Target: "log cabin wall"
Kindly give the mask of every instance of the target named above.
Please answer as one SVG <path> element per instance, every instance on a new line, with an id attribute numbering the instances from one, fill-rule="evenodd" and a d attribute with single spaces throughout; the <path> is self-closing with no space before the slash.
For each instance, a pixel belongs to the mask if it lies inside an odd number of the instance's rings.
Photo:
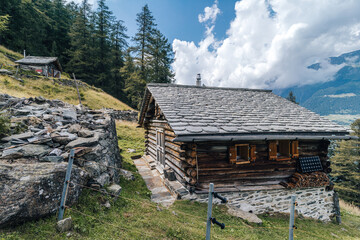
<path id="1" fill-rule="evenodd" d="M 173 141 L 175 138 L 175 134 L 169 125 L 164 116 L 161 110 L 153 99 L 151 99 L 146 116 L 144 125 L 145 131 L 145 145 L 146 147 L 145 154 L 151 156 L 157 162 L 157 131 L 161 130 L 164 134 L 165 146 L 165 167 L 169 167 L 173 170 L 178 181 L 184 184 L 192 185 L 196 184 L 196 172 L 195 167 L 196 163 L 195 159 L 191 155 L 191 149 L 187 151 L 188 145 L 184 143 L 174 142 Z"/>
<path id="2" fill-rule="evenodd" d="M 228 188 L 246 185 L 260 186 L 278 184 L 282 181 L 286 181 L 290 177 L 296 172 L 297 162 L 295 158 L 284 161 L 269 160 L 269 143 L 265 141 L 250 141 L 252 142 L 222 143 L 201 143 L 197 144 L 196 149 L 198 179 L 197 180 L 197 189 L 204 190 L 208 188 L 208 183 L 213 182 L 217 187 Z M 245 144 L 256 145 L 256 160 L 248 164 L 237 165 L 229 162 L 229 149 L 236 144 Z M 299 153 L 300 157 L 311 156 L 319 156 L 324 167 L 328 158 L 327 155 L 328 141 L 299 141 Z"/>

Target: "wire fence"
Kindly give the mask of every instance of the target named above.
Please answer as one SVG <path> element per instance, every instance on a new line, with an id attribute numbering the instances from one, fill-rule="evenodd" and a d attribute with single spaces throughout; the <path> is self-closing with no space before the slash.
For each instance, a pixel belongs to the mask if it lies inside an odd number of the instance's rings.
<path id="1" fill-rule="evenodd" d="M 115 202 L 119 199 L 125 200 L 133 203 L 140 206 L 148 206 L 154 210 L 158 210 L 158 204 L 149 201 L 151 199 L 138 199 L 130 198 L 120 195 L 114 194 L 103 189 L 96 188 L 71 181 L 69 181 L 69 190 L 68 195 L 71 195 L 71 190 L 76 186 L 87 189 L 100 194 L 108 196 Z M 90 218 L 99 222 L 106 225 L 112 226 L 116 229 L 133 233 L 139 234 L 140 236 L 149 237 L 149 234 L 145 231 L 140 231 L 135 228 L 120 226 L 111 222 L 104 220 L 92 215 L 83 212 L 75 208 L 65 205 L 65 208 L 70 212 L 76 213 L 86 217 Z M 238 230 L 242 230 L 245 228 L 253 230 L 269 230 L 274 229 L 288 231 L 290 227 L 272 226 L 254 226 L 243 221 L 237 221 L 242 225 L 227 225 L 225 229 Z M 207 222 L 206 213 L 206 209 L 204 209 L 204 217 L 189 213 L 176 209 L 176 215 L 180 217 L 188 217 L 197 221 L 205 223 Z M 315 233 L 311 233 L 307 231 L 295 228 L 299 232 L 305 233 L 309 236 L 316 237 L 322 239 L 323 237 Z M 96 163 L 102 166 L 119 170 L 124 170 L 124 169 L 99 163 Z M 77 160 L 88 162 L 93 162 L 88 160 L 78 158 Z M 133 171 L 125 170 L 127 171 L 138 174 L 138 171 Z M 171 211 L 171 209 L 161 209 L 166 210 Z"/>

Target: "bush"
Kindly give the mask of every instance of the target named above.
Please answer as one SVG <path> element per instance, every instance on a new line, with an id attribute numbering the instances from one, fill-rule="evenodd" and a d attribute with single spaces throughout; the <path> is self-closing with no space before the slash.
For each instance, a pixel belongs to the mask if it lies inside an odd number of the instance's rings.
<path id="1" fill-rule="evenodd" d="M 10 132 L 10 119 L 7 115 L 1 114 L 0 117 L 0 137 L 3 137 L 9 134 Z"/>

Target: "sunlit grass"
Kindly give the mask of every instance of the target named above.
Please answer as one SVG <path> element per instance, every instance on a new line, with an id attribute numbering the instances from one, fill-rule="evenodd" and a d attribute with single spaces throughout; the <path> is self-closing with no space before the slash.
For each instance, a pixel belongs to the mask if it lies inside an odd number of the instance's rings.
<path id="1" fill-rule="evenodd" d="M 77 92 L 75 87 L 61 85 L 53 82 L 51 79 L 31 79 L 23 78 L 24 82 L 23 83 L 12 78 L 8 76 L 0 76 L 0 93 L 5 93 L 17 97 L 29 97 L 42 96 L 48 99 L 58 99 L 75 105 L 79 104 Z M 86 87 L 80 87 L 81 100 L 83 105 L 88 107 L 92 109 L 111 108 L 119 110 L 128 110 L 132 108 L 122 102 L 99 89 L 92 87 L 84 88 Z"/>

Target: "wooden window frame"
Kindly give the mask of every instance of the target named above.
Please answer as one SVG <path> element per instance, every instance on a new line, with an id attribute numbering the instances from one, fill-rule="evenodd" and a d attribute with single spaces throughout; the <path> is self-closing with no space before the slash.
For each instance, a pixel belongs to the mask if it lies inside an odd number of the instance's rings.
<path id="1" fill-rule="evenodd" d="M 275 140 L 273 141 L 269 141 L 268 146 L 268 152 L 269 160 L 282 161 L 289 161 L 287 160 L 295 159 L 299 157 L 299 152 L 298 141 L 296 140 Z M 283 153 L 279 156 L 279 152 Z"/>
<path id="2" fill-rule="evenodd" d="M 239 165 L 244 164 L 249 164 L 255 161 L 256 159 L 256 145 L 244 144 L 235 144 L 235 145 L 230 147 L 229 152 L 229 156 L 230 163 Z M 237 151 L 238 147 L 246 147 L 247 153 L 247 160 L 245 159 L 238 159 L 238 153 Z"/>

